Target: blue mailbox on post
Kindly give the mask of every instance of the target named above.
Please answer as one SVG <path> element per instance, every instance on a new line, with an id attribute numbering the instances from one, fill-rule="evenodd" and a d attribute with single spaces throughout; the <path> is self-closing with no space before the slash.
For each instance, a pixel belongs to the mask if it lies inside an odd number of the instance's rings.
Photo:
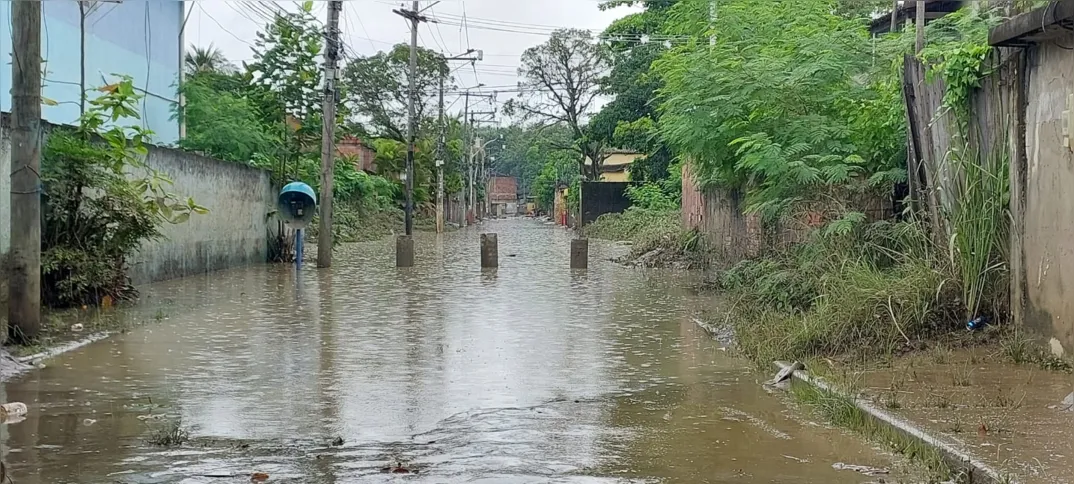
<path id="1" fill-rule="evenodd" d="M 317 211 L 317 199 L 314 190 L 307 184 L 300 182 L 293 182 L 286 185 L 281 191 L 278 198 L 277 208 L 280 218 L 291 227 L 297 229 L 295 237 L 296 261 L 296 267 L 301 267 L 303 255 L 303 230 L 313 219 Z"/>

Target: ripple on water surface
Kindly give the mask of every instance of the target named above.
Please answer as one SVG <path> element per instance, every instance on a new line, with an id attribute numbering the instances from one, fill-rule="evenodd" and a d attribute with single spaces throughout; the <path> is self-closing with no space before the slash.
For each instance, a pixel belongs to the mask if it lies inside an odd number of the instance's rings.
<path id="1" fill-rule="evenodd" d="M 603 262 L 626 248 L 593 240 L 589 272 L 568 269 L 569 232 L 527 220 L 490 221 L 480 229 L 499 233 L 501 267 L 495 271 L 480 271 L 477 230 L 418 238 L 416 268 L 395 270 L 392 240 L 339 247 L 331 271 L 259 265 L 147 286 L 141 306 L 122 310 L 132 320 L 150 319 L 163 306 L 168 318 L 58 357 L 46 368 L 3 385 L 8 399 L 31 403 L 29 419 L 3 429 L 8 461 L 18 484 L 79 482 L 168 483 L 249 482 L 252 471 L 269 473 L 272 482 L 324 483 L 410 480 L 428 482 L 862 482 L 862 475 L 831 469 L 835 460 L 884 467 L 892 461 L 853 437 L 790 417 L 780 401 L 762 390 L 743 362 L 729 358 L 691 319 L 714 302 L 683 289 L 682 274 L 638 271 Z M 177 418 L 191 432 L 191 441 L 178 448 L 158 448 L 145 442 L 155 430 Z M 406 477 L 381 471 L 397 461 L 418 472 Z"/>

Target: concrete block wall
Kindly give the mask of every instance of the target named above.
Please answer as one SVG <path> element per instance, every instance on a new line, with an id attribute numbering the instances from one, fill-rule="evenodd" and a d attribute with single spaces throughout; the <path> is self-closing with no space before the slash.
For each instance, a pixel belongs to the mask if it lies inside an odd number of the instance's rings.
<path id="1" fill-rule="evenodd" d="M 188 222 L 176 225 L 166 224 L 162 227 L 163 239 L 146 243 L 129 262 L 129 273 L 134 283 L 138 284 L 174 278 L 248 264 L 265 262 L 267 258 L 270 222 L 269 213 L 274 209 L 276 194 L 267 171 L 231 162 L 222 161 L 168 148 L 152 147 L 147 156 L 147 164 L 168 176 L 175 183 L 170 191 L 184 197 L 190 196 L 199 204 L 209 209 L 211 213 L 204 215 L 193 215 Z"/>
<path id="2" fill-rule="evenodd" d="M 270 227 L 275 229 L 275 221 L 268 218 L 275 205 L 276 191 L 272 186 L 269 172 L 235 163 L 222 161 L 178 150 L 153 146 L 147 156 L 147 164 L 169 177 L 175 183 L 170 191 L 185 198 L 189 196 L 210 210 L 209 214 L 192 216 L 188 222 L 176 225 L 165 224 L 162 228 L 163 239 L 146 243 L 128 262 L 130 276 L 136 285 L 266 261 Z M 10 249 L 10 144 L 8 115 L 4 112 L 0 126 L 0 190 L 0 261 L 5 260 Z M 0 297 L 0 303 L 6 298 L 6 288 Z M 0 282 L 7 279 L 6 274 L 0 274 Z M 46 132 L 56 127 L 48 125 Z"/>

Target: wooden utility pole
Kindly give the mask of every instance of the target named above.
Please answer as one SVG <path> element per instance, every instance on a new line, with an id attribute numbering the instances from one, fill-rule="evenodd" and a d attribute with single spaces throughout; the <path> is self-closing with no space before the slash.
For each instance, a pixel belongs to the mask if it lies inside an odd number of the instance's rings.
<path id="1" fill-rule="evenodd" d="M 12 333 L 18 341 L 26 342 L 35 339 L 39 333 L 41 320 L 41 194 L 40 164 L 41 132 L 41 36 L 42 6 L 40 1 L 13 1 L 11 5 L 13 38 L 12 75 L 11 192 L 11 236 L 8 319 Z"/>
<path id="2" fill-rule="evenodd" d="M 333 237 L 332 227 L 333 207 L 334 162 L 335 152 L 334 135 L 337 95 L 336 82 L 340 49 L 338 24 L 342 8 L 342 0 L 331 0 L 328 5 L 328 22 L 326 28 L 327 43 L 325 53 L 325 66 L 322 117 L 323 123 L 321 157 L 322 162 L 321 183 L 321 204 L 319 224 L 318 253 L 318 268 L 330 268 L 332 263 Z"/>
<path id="3" fill-rule="evenodd" d="M 920 53 L 924 48 L 925 42 L 926 2 L 923 0 L 917 0 L 916 5 L 916 45 L 915 52 Z"/>
<path id="4" fill-rule="evenodd" d="M 414 0 L 410 11 L 404 10 L 392 10 L 397 14 L 409 20 L 411 24 L 411 42 L 410 47 L 409 70 L 408 120 L 407 139 L 406 176 L 405 185 L 406 197 L 405 220 L 405 234 L 410 237 L 413 233 L 413 188 L 416 127 L 416 106 L 417 99 L 416 84 L 417 62 L 418 23 L 428 20 L 420 15 L 419 0 Z"/>

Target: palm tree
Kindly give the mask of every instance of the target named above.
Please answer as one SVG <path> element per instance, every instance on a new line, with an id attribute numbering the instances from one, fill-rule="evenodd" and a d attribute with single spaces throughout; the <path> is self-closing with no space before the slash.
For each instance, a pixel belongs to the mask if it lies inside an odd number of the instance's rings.
<path id="1" fill-rule="evenodd" d="M 214 72 L 227 73 L 234 68 L 220 50 L 215 48 L 211 42 L 207 48 L 201 48 L 196 46 L 192 46 L 192 51 L 187 52 L 185 56 L 185 67 L 188 74 L 193 74 L 207 72 Z"/>

